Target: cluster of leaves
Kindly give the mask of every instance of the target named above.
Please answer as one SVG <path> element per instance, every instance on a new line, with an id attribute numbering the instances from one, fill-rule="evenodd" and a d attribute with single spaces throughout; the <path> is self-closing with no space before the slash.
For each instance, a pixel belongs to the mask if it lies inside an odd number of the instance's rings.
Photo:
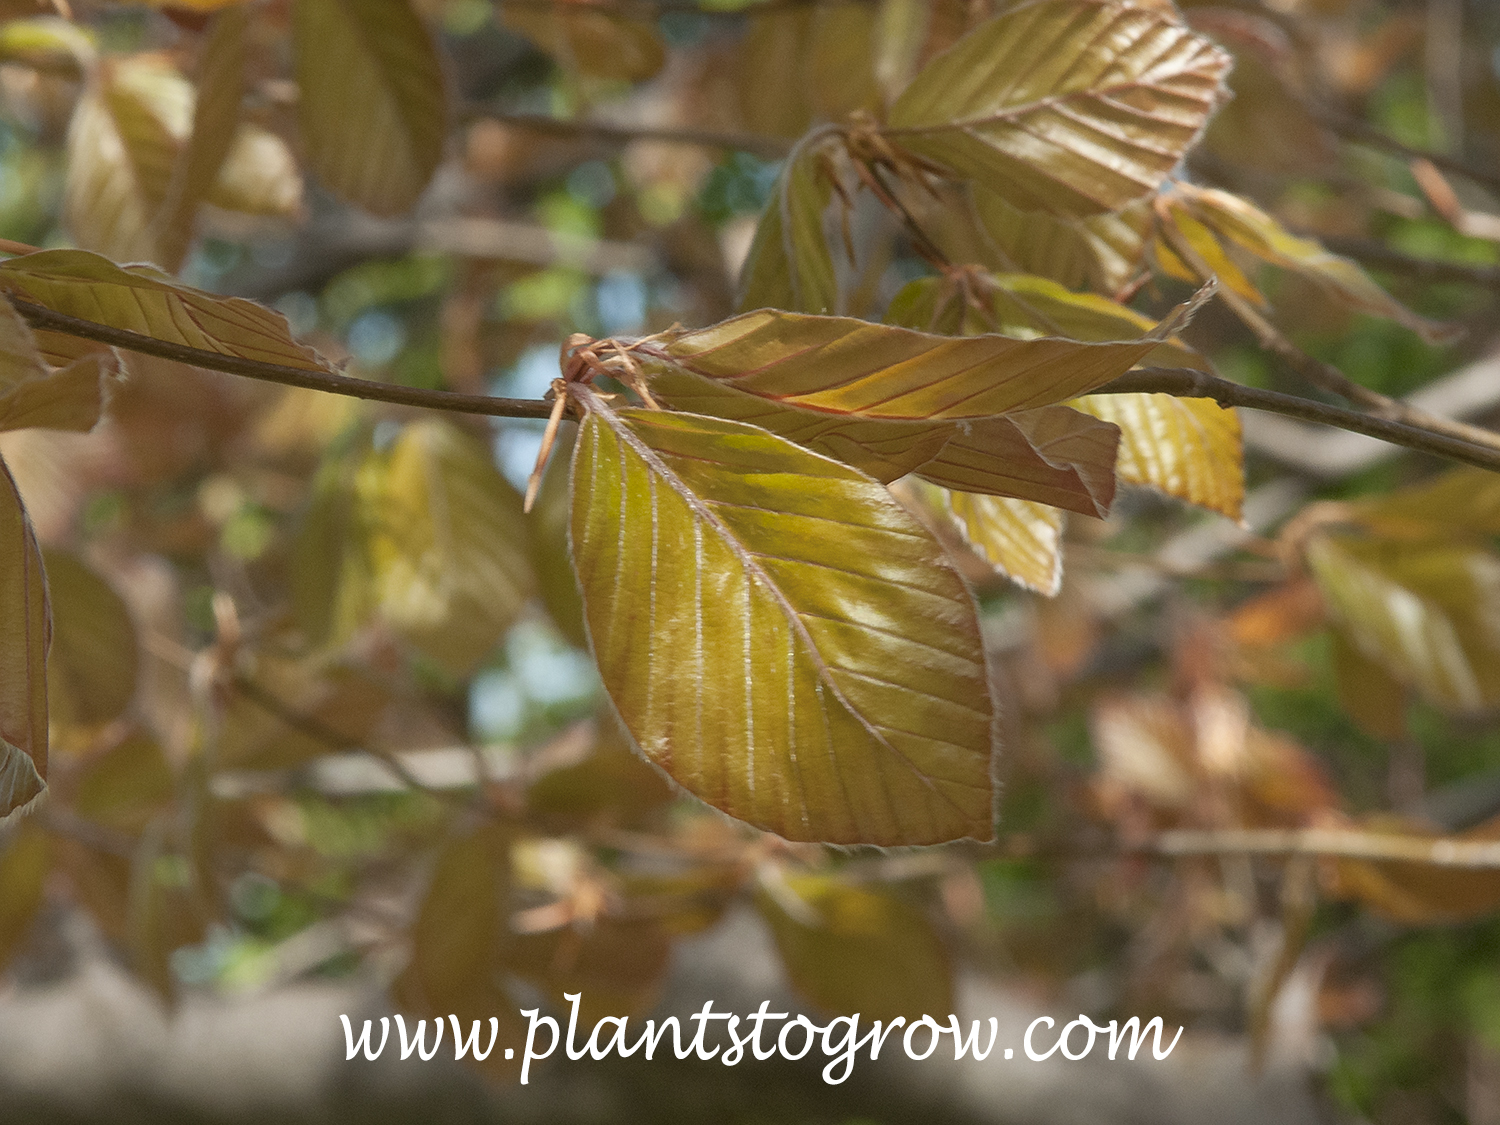
<path id="1" fill-rule="evenodd" d="M 1405 489 L 1312 503 L 1260 549 L 1277 585 L 1250 599 L 1240 578 L 1201 581 L 1169 640 L 1109 673 L 1138 596 L 1118 571 L 1185 511 L 1121 495 L 1134 485 L 1235 522 L 1246 514 L 1241 418 L 1218 400 L 1135 389 L 1165 368 L 1213 383 L 1215 358 L 1271 353 L 1361 406 L 1291 341 L 1311 320 L 1451 342 L 1463 301 L 1394 298 L 1360 267 L 1188 162 L 1254 163 L 1242 140 L 1306 125 L 1309 149 L 1278 156 L 1295 173 L 1326 173 L 1338 144 L 1307 116 L 1281 22 L 1158 0 L 781 4 L 720 15 L 726 34 L 675 32 L 605 4 L 470 6 L 294 0 L 141 13 L 135 24 L 33 16 L 0 23 L 0 93 L 67 161 L 46 225 L 8 232 L 77 248 L 9 247 L 0 275 L 0 962 L 19 952 L 47 894 L 70 895 L 166 995 L 192 980 L 271 982 L 360 953 L 418 1014 L 503 1015 L 517 989 L 582 993 L 598 1015 L 650 1006 L 674 941 L 747 901 L 765 918 L 793 982 L 816 1006 L 878 1017 L 950 1010 L 953 949 L 1064 980 L 1109 961 L 1119 1003 L 1221 1015 L 1274 1047 L 1276 996 L 1307 987 L 1358 1025 L 1374 1013 L 1330 971 L 1338 925 L 1365 912 L 1408 924 L 1465 921 L 1500 908 L 1498 868 L 1440 859 L 1496 837 L 1496 821 L 1421 819 L 1421 800 L 1370 801 L 1347 749 L 1390 746 L 1392 771 L 1453 717 L 1479 722 L 1500 703 L 1500 477 L 1464 468 Z M 557 158 L 505 120 L 463 63 L 470 42 L 513 59 L 506 81 L 579 109 L 649 80 L 684 130 L 734 127 L 786 148 L 761 212 L 715 229 L 685 208 L 682 185 L 707 168 L 635 142 L 620 165 Z M 323 328 L 188 283 L 223 280 L 210 250 L 275 239 L 325 213 L 401 216 L 458 195 L 483 195 L 443 253 L 342 270 L 322 291 Z M 499 470 L 481 414 L 544 416 L 548 407 L 470 395 L 535 341 L 566 338 L 530 496 Z M 600 237 L 649 241 L 662 261 L 627 337 L 578 309 L 589 262 L 623 250 Z M 439 358 L 423 376 L 361 348 L 353 325 L 429 319 L 438 300 Z M 1214 843 L 1167 869 L 1139 857 L 1195 836 L 1263 830 L 1296 837 L 1264 866 Z M 491 746 L 478 717 L 503 686 L 526 714 Z M 912 858 L 821 847 L 964 841 Z M 1320 693 L 1338 699 L 1318 724 L 1270 719 Z M 542 222 L 543 262 L 511 217 L 521 199 Z M 732 292 L 721 263 L 735 226 L 748 248 Z M 1445 213 L 1459 243 L 1484 215 Z M 1136 685 L 1165 654 L 1169 687 Z M 1340 844 L 1311 860 L 1305 832 Z M 1076 858 L 1106 838 L 1127 854 Z M 447 421 L 391 404 L 452 407 Z"/>

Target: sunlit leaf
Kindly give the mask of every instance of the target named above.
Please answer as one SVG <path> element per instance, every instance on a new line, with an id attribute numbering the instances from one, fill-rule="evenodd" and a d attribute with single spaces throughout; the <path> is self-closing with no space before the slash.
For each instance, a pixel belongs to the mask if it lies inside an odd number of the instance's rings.
<path id="1" fill-rule="evenodd" d="M 1329 252 L 1317 241 L 1292 235 L 1277 220 L 1241 197 L 1217 190 L 1182 184 L 1174 186 L 1172 201 L 1189 210 L 1207 231 L 1260 259 L 1304 276 L 1350 308 L 1387 318 L 1416 332 L 1431 343 L 1451 342 L 1456 328 L 1417 315 L 1389 295 L 1354 262 Z"/>
<path id="2" fill-rule="evenodd" d="M 707 328 L 674 335 L 663 348 L 677 365 L 752 394 L 822 412 L 878 418 L 924 420 L 984 417 L 1058 403 L 1099 386 L 1125 372 L 1155 347 L 1154 341 L 1087 343 L 1051 338 L 1021 340 L 995 335 L 953 338 L 840 317 L 822 317 L 764 310 L 743 314 Z"/>
<path id="3" fill-rule="evenodd" d="M 1002 497 L 1013 497 L 1101 517 L 1107 514 L 1115 492 L 1115 465 L 1120 436 L 1118 427 L 1066 407 L 1045 407 L 992 419 L 979 420 L 959 429 L 937 456 L 919 469 L 922 478 L 947 488 Z"/>
<path id="4" fill-rule="evenodd" d="M 27 936 L 44 900 L 45 879 L 52 862 L 48 836 L 35 823 L 25 822 L 0 839 L 0 973 L 4 970 Z"/>
<path id="5" fill-rule="evenodd" d="M 943 1020 L 954 1005 L 948 953 L 924 913 L 886 892 L 844 884 L 823 875 L 788 875 L 768 887 L 765 880 L 755 902 L 770 927 L 788 974 L 795 988 L 824 1012 L 836 1015 L 860 1014 L 863 1027 L 871 1020 L 917 1019 L 926 1013 Z"/>
<path id="6" fill-rule="evenodd" d="M 1182 398 L 1166 394 L 1132 394 L 1090 395 L 1071 404 L 1078 409 L 1116 424 L 1122 433 L 1116 472 L 1121 480 L 1149 487 L 1239 520 L 1244 494 L 1243 452 L 1240 423 L 1236 412 L 1210 399 Z"/>
<path id="7" fill-rule="evenodd" d="M 118 370 L 115 358 L 109 351 L 86 353 L 60 371 L 52 372 L 39 349 L 34 333 L 9 303 L 0 298 L 0 431 L 33 428 L 87 431 L 97 423 L 103 404 L 103 383 Z"/>
<path id="8" fill-rule="evenodd" d="M 50 548 L 44 554 L 53 614 L 53 637 L 48 666 L 50 706 L 54 721 L 91 724 L 106 722 L 119 716 L 128 705 L 135 691 L 138 659 L 135 629 L 123 599 L 98 575 L 72 554 Z"/>
<path id="9" fill-rule="evenodd" d="M 1500 560 L 1488 552 L 1460 544 L 1414 544 L 1390 541 L 1364 541 L 1324 534 L 1308 543 L 1306 559 L 1324 594 L 1329 613 L 1358 652 L 1432 703 L 1456 711 L 1477 711 L 1500 701 Z"/>
<path id="10" fill-rule="evenodd" d="M 569 553 L 568 532 L 570 522 L 569 469 L 576 428 L 571 422 L 564 422 L 542 479 L 536 502 L 528 515 L 532 565 L 541 599 L 557 628 L 568 641 L 583 650 L 588 647 L 581 600 Z"/>
<path id="11" fill-rule="evenodd" d="M 815 153 L 804 150 L 786 161 L 766 204 L 741 273 L 739 304 L 740 309 L 776 308 L 815 313 L 838 312 L 838 293 L 833 263 L 823 227 L 823 215 L 831 196 L 831 186 L 820 170 Z"/>
<path id="12" fill-rule="evenodd" d="M 54 15 L 37 18 L 11 18 L 24 13 L 14 12 L 8 7 L 0 12 L 0 60 L 78 78 L 95 62 L 97 51 L 93 37 L 85 28 Z"/>
<path id="13" fill-rule="evenodd" d="M 457 676 L 466 675 L 493 649 L 534 590 L 520 496 L 498 471 L 483 445 L 443 422 L 425 421 L 408 425 L 389 452 L 368 464 L 360 482 L 362 518 L 370 529 L 368 541 L 376 597 L 382 617 L 426 655 Z"/>
<path id="14" fill-rule="evenodd" d="M 686 789 L 733 816 L 792 839 L 910 845 L 992 834 L 992 712 L 973 601 L 936 541 L 870 477 L 748 425 L 691 415 L 590 409 L 574 452 L 572 545 L 593 647 L 606 688 L 639 748 Z"/>
<path id="15" fill-rule="evenodd" d="M 737 390 L 734 386 L 671 366 L 655 373 L 650 384 L 653 396 L 678 410 L 752 424 L 817 452 L 849 464 L 887 484 L 930 462 L 960 429 L 953 423 L 928 423 L 831 415 Z"/>
<path id="16" fill-rule="evenodd" d="M 297 0 L 293 7 L 293 42 L 299 95 L 298 109 L 303 146 L 311 170 L 332 193 L 377 215 L 393 215 L 408 210 L 420 196 L 442 158 L 447 119 L 445 82 L 437 52 L 426 27 L 406 0 Z"/>
<path id="17" fill-rule="evenodd" d="M 997 268 L 1004 272 L 1018 272 L 1045 277 L 1073 290 L 1086 288 L 1110 297 L 1117 293 L 1144 270 L 1147 241 L 1151 226 L 1151 209 L 1144 201 L 1114 212 L 1068 220 L 1035 211 L 1021 211 L 1000 194 L 977 183 L 972 186 L 975 213 L 994 248 Z"/>
<path id="18" fill-rule="evenodd" d="M 1062 581 L 1061 537 L 1064 513 L 1055 508 L 1028 500 L 936 488 L 923 488 L 920 494 L 934 510 L 949 517 L 969 546 L 999 573 L 1027 588 L 1051 596 L 1056 594 Z"/>
<path id="19" fill-rule="evenodd" d="M 1117 210 L 1157 188 L 1195 139 L 1224 93 L 1222 81 L 1232 61 L 1225 52 L 1179 23 L 1171 10 L 1110 4 L 1089 0 L 1042 0 L 1011 10 L 975 30 L 927 65 L 889 110 L 887 135 L 909 150 L 1001 192 L 1014 206 L 1069 216 Z"/>
<path id="20" fill-rule="evenodd" d="M 46 666 L 51 627 L 46 581 L 41 555 L 10 471 L 0 459 L 0 611 L 0 820 L 29 805 L 45 790 L 48 746 L 48 710 Z"/>
<path id="21" fill-rule="evenodd" d="M 0 289 L 64 314 L 167 341 L 228 355 L 319 371 L 329 369 L 313 350 L 294 342 L 284 316 L 246 299 L 219 296 L 178 284 L 147 266 L 122 267 L 96 254 L 74 250 L 47 250 L 0 262 Z"/>

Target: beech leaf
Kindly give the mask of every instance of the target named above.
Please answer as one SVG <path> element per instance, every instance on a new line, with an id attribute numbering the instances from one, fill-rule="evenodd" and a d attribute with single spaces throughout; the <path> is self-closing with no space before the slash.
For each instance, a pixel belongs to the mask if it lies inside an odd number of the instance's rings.
<path id="1" fill-rule="evenodd" d="M 1034 501 L 925 486 L 918 493 L 933 510 L 949 518 L 969 547 L 998 573 L 1026 588 L 1052 597 L 1060 589 L 1062 578 L 1061 538 L 1064 518 L 1060 510 Z"/>
<path id="2" fill-rule="evenodd" d="M 847 318 L 811 316 L 769 309 L 743 314 L 704 329 L 679 333 L 665 342 L 665 356 L 683 368 L 762 397 L 823 412 L 875 418 L 921 420 L 979 418 L 1054 404 L 1087 392 L 1124 373 L 1157 346 L 1153 340 L 1093 344 L 1054 338 L 1022 340 L 996 335 L 955 338 Z"/>
<path id="3" fill-rule="evenodd" d="M 42 557 L 18 491 L 7 466 L 0 460 L 0 623 L 0 820 L 31 804 L 46 788 L 48 737 L 48 712 L 46 666 L 52 626 Z"/>
<path id="4" fill-rule="evenodd" d="M 831 185 L 822 173 L 814 153 L 800 146 L 783 166 L 761 217 L 741 273 L 739 309 L 775 308 L 814 313 L 830 313 L 838 310 L 838 292 L 833 262 L 823 227 L 823 216 L 831 197 Z"/>
<path id="5" fill-rule="evenodd" d="M 53 636 L 48 665 L 50 711 L 55 720 L 77 723 L 103 723 L 118 717 L 130 703 L 136 687 L 138 656 L 135 628 L 123 599 L 101 578 L 73 554 L 49 549 L 44 554 L 53 614 Z"/>
<path id="6" fill-rule="evenodd" d="M 1118 210 L 1156 189 L 1198 137 L 1214 107 L 1225 95 L 1223 81 L 1232 61 L 1228 54 L 1178 21 L 1170 7 L 1113 4 L 1094 0 L 1042 0 L 1012 9 L 976 29 L 928 64 L 890 108 L 886 135 L 910 151 L 1001 192 L 1015 207 L 1071 216 Z"/>
<path id="7" fill-rule="evenodd" d="M 1120 480 L 1157 489 L 1166 494 L 1239 520 L 1244 496 L 1243 450 L 1240 423 L 1236 412 L 1210 399 L 1184 398 L 1163 394 L 1132 393 L 1088 396 L 1073 403 L 1076 408 L 1120 427 L 1121 439 L 1116 470 Z"/>
<path id="8" fill-rule="evenodd" d="M 588 410 L 574 450 L 572 545 L 592 646 L 606 688 L 637 746 L 685 789 L 732 816 L 790 839 L 892 845 L 993 836 L 993 714 L 975 605 L 940 544 L 871 477 L 752 426 L 694 415 L 606 408 L 584 390 Z"/>
<path id="9" fill-rule="evenodd" d="M 300 91 L 299 125 L 309 167 L 333 194 L 378 215 L 396 215 L 415 204 L 442 159 L 447 119 L 444 75 L 431 35 L 407 0 L 297 0 L 293 7 L 293 39 L 296 75 Z"/>
<path id="10" fill-rule="evenodd" d="M 74 317 L 166 341 L 231 356 L 319 371 L 331 369 L 313 350 L 295 342 L 283 315 L 243 298 L 223 297 L 181 285 L 148 266 L 120 266 L 97 254 L 78 250 L 45 250 L 0 262 L 0 290 Z"/>

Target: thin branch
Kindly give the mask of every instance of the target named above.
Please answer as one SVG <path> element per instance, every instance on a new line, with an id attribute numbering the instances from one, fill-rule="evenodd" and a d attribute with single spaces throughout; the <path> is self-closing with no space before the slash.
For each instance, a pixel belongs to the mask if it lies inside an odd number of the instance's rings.
<path id="1" fill-rule="evenodd" d="M 1165 857 L 1239 855 L 1331 857 L 1372 861 L 1405 862 L 1444 868 L 1474 870 L 1500 870 L 1500 841 L 1426 837 L 1377 833 L 1355 829 L 1180 829 L 1163 831 L 1149 841 L 1125 850 Z"/>
<path id="2" fill-rule="evenodd" d="M 10 302 L 32 327 L 92 340 L 144 354 L 268 382 L 406 406 L 488 416 L 519 418 L 546 418 L 551 404 L 538 400 L 512 399 L 409 387 L 260 361 L 178 344 L 56 312 L 39 305 L 12 297 Z"/>
<path id="3" fill-rule="evenodd" d="M 540 114 L 507 113 L 472 104 L 463 111 L 465 120 L 486 119 L 511 127 L 572 139 L 604 141 L 623 144 L 639 140 L 670 144 L 752 152 L 770 159 L 781 159 L 792 148 L 793 140 L 758 134 L 721 132 L 703 129 L 622 124 L 552 117 Z"/>
<path id="4" fill-rule="evenodd" d="M 1226 406 L 1261 410 L 1371 436 L 1400 446 L 1495 471 L 1500 471 L 1500 451 L 1408 424 L 1377 417 L 1281 393 L 1248 387 L 1189 368 L 1143 368 L 1132 371 L 1090 393 L 1164 393 L 1184 397 L 1211 398 Z"/>

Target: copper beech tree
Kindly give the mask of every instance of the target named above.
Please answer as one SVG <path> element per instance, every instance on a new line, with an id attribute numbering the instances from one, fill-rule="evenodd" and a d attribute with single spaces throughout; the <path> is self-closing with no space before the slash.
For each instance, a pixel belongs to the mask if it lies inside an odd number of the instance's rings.
<path id="1" fill-rule="evenodd" d="M 1462 151 L 1500 152 L 1494 128 L 1461 127 L 1495 101 L 1462 53 L 1445 78 L 1432 25 L 1379 1 L 1174 6 L 1166 0 L 841 0 L 711 6 L 451 0 L 288 0 L 38 13 L 9 0 L 0 34 L 10 209 L 0 250 L 0 697 L 0 959 L 22 954 L 44 899 L 81 906 L 156 988 L 274 978 L 362 959 L 413 1013 L 514 1016 L 515 980 L 622 1014 L 650 1004 L 674 936 L 706 928 L 737 899 L 754 901 L 809 1002 L 833 1012 L 948 1013 L 951 959 L 1000 956 L 1055 981 L 1104 960 L 1121 1001 L 1177 1005 L 1209 939 L 1247 950 L 1205 1010 L 1271 1044 L 1273 999 L 1319 939 L 1368 911 L 1412 924 L 1488 917 L 1500 903 L 1495 823 L 1445 821 L 1424 804 L 1422 746 L 1500 705 L 1500 437 L 1404 395 L 1421 379 L 1367 378 L 1340 333 L 1435 374 L 1482 350 L 1493 289 L 1496 181 Z M 1382 478 L 1261 468 L 1263 505 L 1247 511 L 1241 407 L 1305 435 L 1351 431 L 1425 456 Z M 475 726 L 485 690 L 586 650 L 598 682 L 496 737 Z M 529 485 L 496 467 L 492 418 L 545 424 Z M 500 398 L 488 376 L 565 339 L 545 396 Z M 285 942 L 320 920 L 336 938 L 316 963 L 285 968 Z M 299 241 L 341 224 L 374 240 L 297 258 Z M 1378 115 L 1404 96 L 1438 123 L 1414 139 Z M 1354 1027 L 1373 1018 L 1333 976 L 1318 986 Z M 634 315 L 602 314 L 607 286 L 637 301 Z M 1378 1110 L 1381 1077 L 1344 1092 Z M 1133 627 L 1156 637 L 1144 655 L 1118 647 Z M 1018 885 L 1047 909 L 1008 916 Z M 537 437 L 502 421 L 502 453 Z M 1302 726 L 1288 698 L 1326 701 Z"/>

